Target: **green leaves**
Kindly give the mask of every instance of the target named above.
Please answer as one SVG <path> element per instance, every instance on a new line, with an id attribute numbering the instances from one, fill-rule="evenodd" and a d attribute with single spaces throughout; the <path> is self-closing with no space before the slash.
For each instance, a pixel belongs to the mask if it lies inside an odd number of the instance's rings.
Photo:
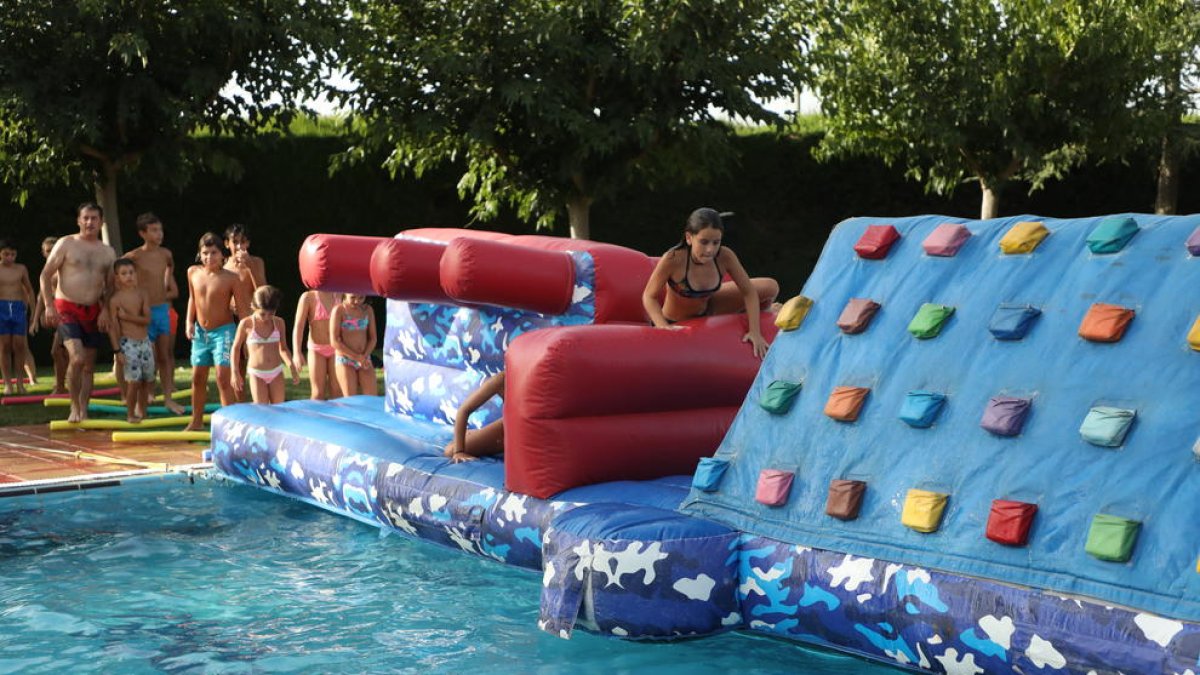
<path id="1" fill-rule="evenodd" d="M 800 27 L 789 4 L 761 0 L 668 2 L 641 0 L 589 0 L 573 3 L 544 0 L 420 0 L 398 3 L 381 0 L 358 0 L 353 11 L 366 30 L 346 62 L 359 87 L 341 100 L 362 114 L 352 154 L 361 158 L 364 149 L 385 149 L 388 169 L 421 172 L 437 163 L 458 159 L 466 164 L 458 190 L 475 201 L 472 213 L 482 219 L 494 217 L 504 205 L 545 227 L 555 223 L 569 203 L 574 212 L 600 197 L 611 195 L 632 180 L 686 179 L 720 167 L 703 163 L 713 156 L 729 157 L 728 131 L 714 121 L 714 109 L 752 121 L 782 122 L 756 101 L 789 95 L 798 82 Z"/>

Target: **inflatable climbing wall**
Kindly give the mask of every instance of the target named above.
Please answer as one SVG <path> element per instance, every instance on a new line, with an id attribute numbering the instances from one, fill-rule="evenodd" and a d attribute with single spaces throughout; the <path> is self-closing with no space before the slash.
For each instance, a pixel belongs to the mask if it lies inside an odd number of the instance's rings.
<path id="1" fill-rule="evenodd" d="M 974 222 L 931 216 L 896 219 L 855 218 L 835 228 L 803 293 L 813 304 L 799 307 L 799 327 L 778 335 L 753 387 L 715 457 L 702 461 L 682 510 L 743 530 L 741 585 L 744 619 L 754 628 L 890 657 L 901 663 L 954 672 L 1034 671 L 1183 672 L 1197 662 L 1200 600 L 1200 217 L 1130 216 L 1061 220 L 1024 217 Z"/>

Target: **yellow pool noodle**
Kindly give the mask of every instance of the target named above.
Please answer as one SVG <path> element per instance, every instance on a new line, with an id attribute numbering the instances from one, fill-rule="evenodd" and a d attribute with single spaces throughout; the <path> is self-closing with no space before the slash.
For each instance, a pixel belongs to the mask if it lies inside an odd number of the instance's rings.
<path id="1" fill-rule="evenodd" d="M 151 431 L 147 432 L 127 431 L 113 431 L 111 440 L 116 443 L 160 442 L 169 441 L 203 441 L 207 442 L 211 440 L 210 432 L 206 431 Z"/>
<path id="2" fill-rule="evenodd" d="M 51 399 L 50 398 L 43 400 L 44 407 L 70 407 L 70 399 L 66 398 L 57 398 Z M 124 406 L 125 402 L 123 400 L 107 398 L 89 398 L 89 404 L 96 404 Z M 191 393 L 189 389 L 185 389 L 172 392 L 172 398 L 177 400 L 190 398 Z M 149 401 L 151 405 L 161 404 L 162 400 L 161 395 Z"/>
<path id="3" fill-rule="evenodd" d="M 123 420 L 111 420 L 91 419 L 75 423 L 62 420 L 50 421 L 49 426 L 51 431 L 72 430 L 124 430 L 155 429 L 167 427 L 187 425 L 191 420 L 190 416 L 179 416 L 175 417 L 148 418 L 136 425 Z M 203 421 L 206 423 L 210 421 L 210 415 L 205 415 Z"/>

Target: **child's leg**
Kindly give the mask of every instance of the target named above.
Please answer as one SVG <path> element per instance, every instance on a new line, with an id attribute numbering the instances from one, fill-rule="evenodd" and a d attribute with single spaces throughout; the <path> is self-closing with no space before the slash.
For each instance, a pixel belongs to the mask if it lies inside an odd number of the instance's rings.
<path id="1" fill-rule="evenodd" d="M 18 394 L 25 394 L 25 387 L 22 379 L 23 369 L 27 373 L 29 369 L 28 358 L 28 347 L 27 340 L 24 334 L 12 334 L 13 365 L 12 372 L 16 381 L 15 388 Z M 31 376 L 31 384 L 34 378 Z"/>
<path id="2" fill-rule="evenodd" d="M 174 373 L 175 363 L 171 345 L 173 338 L 170 333 L 157 335 L 153 343 L 155 363 L 165 406 L 172 414 L 179 415 L 183 413 L 183 409 L 171 396 L 174 391 Z"/>
<path id="3" fill-rule="evenodd" d="M 132 382 L 126 387 L 122 397 L 126 408 L 127 422 L 134 423 L 139 420 L 137 413 L 140 393 L 138 383 Z"/>
<path id="4" fill-rule="evenodd" d="M 148 410 L 150 399 L 152 398 L 154 387 L 154 379 L 140 382 L 139 393 L 139 406 L 138 415 L 140 419 L 144 419 L 148 417 Z"/>
<path id="5" fill-rule="evenodd" d="M 200 366 L 194 365 L 192 372 L 192 394 L 191 398 L 192 410 L 192 418 L 190 423 L 185 427 L 185 431 L 198 431 L 203 430 L 203 417 L 206 400 L 209 366 Z"/>
<path id="6" fill-rule="evenodd" d="M 221 403 L 222 406 L 228 406 L 238 401 L 236 394 L 232 386 L 230 366 L 225 365 L 216 365 L 216 380 Z"/>
<path id="7" fill-rule="evenodd" d="M 37 377 L 36 364 L 27 338 L 22 334 L 21 339 L 23 346 L 23 356 L 22 361 L 26 375 L 31 384 L 37 384 Z"/>
<path id="8" fill-rule="evenodd" d="M 0 335 L 0 376 L 4 381 L 4 391 L 5 395 L 14 393 L 13 382 L 11 381 L 12 373 L 9 365 L 13 360 L 13 344 L 12 335 Z"/>
<path id="9" fill-rule="evenodd" d="M 268 386 L 269 390 L 268 402 L 272 404 L 283 403 L 286 399 L 286 394 L 284 377 L 284 373 L 281 372 L 278 377 L 271 382 Z"/>
<path id="10" fill-rule="evenodd" d="M 740 292 L 733 281 L 722 283 L 720 288 L 710 299 L 707 312 L 709 315 L 741 313 L 745 311 L 745 305 Z M 763 278 L 751 278 L 751 283 L 757 295 L 759 309 L 769 308 L 779 294 L 779 285 L 773 278 Z"/>
<path id="11" fill-rule="evenodd" d="M 352 396 L 357 394 L 358 379 L 357 374 L 352 366 L 340 363 L 336 363 L 335 368 L 336 376 L 342 392 L 343 396 Z"/>
<path id="12" fill-rule="evenodd" d="M 377 395 L 377 386 L 376 371 L 372 366 L 368 368 L 362 368 L 357 371 L 358 385 L 358 389 L 361 394 L 372 395 Z"/>
<path id="13" fill-rule="evenodd" d="M 252 401 L 257 404 L 268 404 L 272 402 L 270 396 L 270 386 L 255 375 L 249 375 L 248 380 Z"/>
<path id="14" fill-rule="evenodd" d="M 328 399 L 334 399 L 344 397 L 343 389 L 336 373 L 335 361 L 335 357 L 325 357 L 321 360 L 325 362 Z"/>
<path id="15" fill-rule="evenodd" d="M 66 380 L 69 358 L 61 337 L 58 331 L 54 331 L 54 336 L 52 342 L 51 356 L 54 370 L 55 383 L 51 393 L 60 394 L 67 392 L 66 384 Z"/>
<path id="16" fill-rule="evenodd" d="M 334 379 L 329 369 L 329 359 L 324 358 L 313 349 L 308 349 L 308 360 L 310 387 L 310 399 L 315 400 L 327 400 L 329 396 L 329 381 Z"/>

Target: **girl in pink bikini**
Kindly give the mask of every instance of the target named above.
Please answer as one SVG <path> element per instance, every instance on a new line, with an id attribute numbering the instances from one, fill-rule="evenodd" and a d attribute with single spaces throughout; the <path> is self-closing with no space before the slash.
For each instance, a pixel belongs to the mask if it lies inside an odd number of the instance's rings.
<path id="1" fill-rule="evenodd" d="M 345 294 L 341 302 L 331 312 L 330 321 L 331 341 L 335 348 L 336 374 L 344 395 L 351 396 L 360 394 L 377 395 L 376 373 L 370 355 L 377 342 L 376 329 L 373 309 L 365 303 L 365 295 Z"/>
<path id="2" fill-rule="evenodd" d="M 276 315 L 283 294 L 275 287 L 267 285 L 258 287 L 254 292 L 252 304 L 253 314 L 239 322 L 232 350 L 231 363 L 234 387 L 240 397 L 244 387 L 243 379 L 238 375 L 243 346 L 247 354 L 248 360 L 246 371 L 253 401 L 260 404 L 282 403 L 285 399 L 285 389 L 283 375 L 285 364 L 290 368 L 293 384 L 299 384 L 298 373 L 283 337 L 286 333 L 286 322 Z"/>
<path id="3" fill-rule="evenodd" d="M 297 308 L 293 337 L 294 365 L 299 370 L 305 366 L 305 352 L 307 352 L 311 390 L 310 398 L 314 400 L 326 400 L 340 397 L 342 393 L 335 374 L 335 348 L 331 342 L 330 329 L 330 311 L 342 302 L 342 294 L 322 291 L 307 291 L 301 295 Z M 302 341 L 306 325 L 309 331 L 306 351 Z"/>

